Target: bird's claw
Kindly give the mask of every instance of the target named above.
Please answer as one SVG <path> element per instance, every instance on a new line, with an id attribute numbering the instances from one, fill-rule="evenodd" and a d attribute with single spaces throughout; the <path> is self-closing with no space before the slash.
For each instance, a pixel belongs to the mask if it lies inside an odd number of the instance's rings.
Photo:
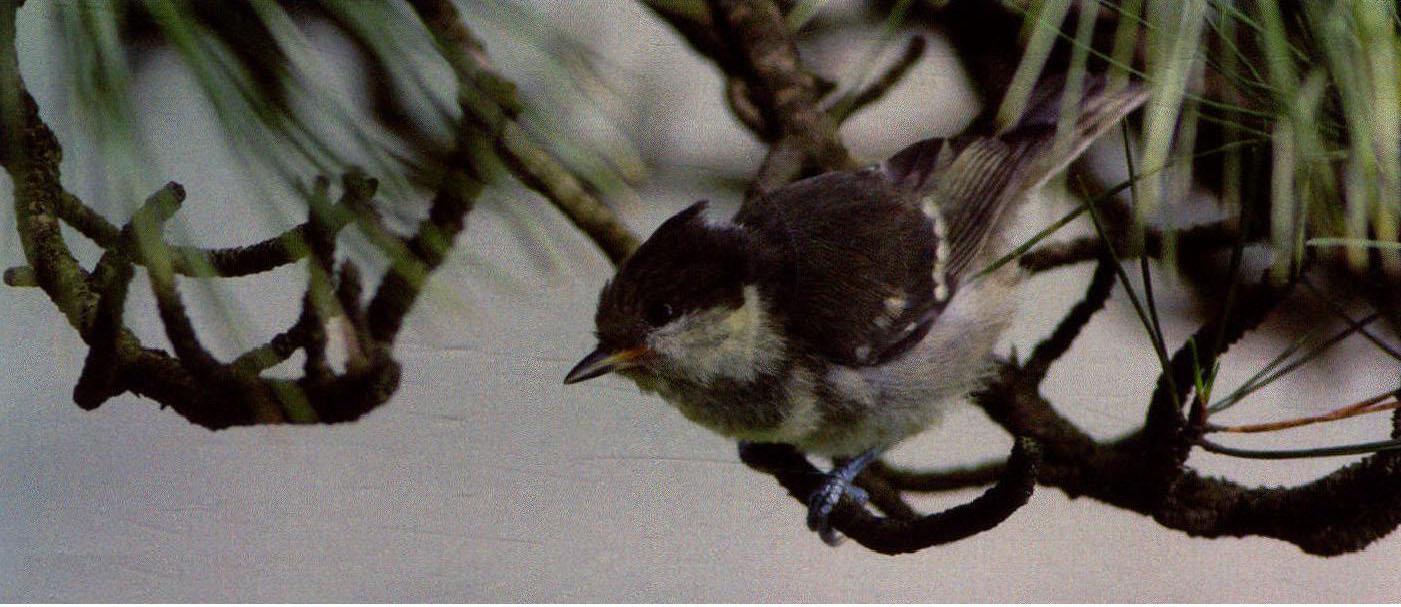
<path id="1" fill-rule="evenodd" d="M 868 493 L 863 489 L 854 485 L 854 479 L 883 452 L 885 446 L 868 450 L 852 458 L 835 460 L 836 465 L 832 471 L 823 475 L 819 486 L 812 491 L 807 498 L 808 512 L 806 521 L 809 528 L 817 533 L 826 545 L 835 546 L 841 542 L 841 535 L 832 528 L 829 519 L 832 512 L 845 496 L 863 506 L 869 499 Z M 764 445 L 746 441 L 739 441 L 740 458 L 753 467 L 751 460 Z"/>
<path id="2" fill-rule="evenodd" d="M 840 474 L 834 473 L 826 475 L 822 484 L 808 498 L 807 526 L 812 530 L 817 532 L 822 541 L 830 546 L 837 546 L 843 537 L 830 525 L 829 518 L 831 513 L 845 495 L 863 505 L 869 498 L 866 491 L 854 485 L 851 480 Z"/>

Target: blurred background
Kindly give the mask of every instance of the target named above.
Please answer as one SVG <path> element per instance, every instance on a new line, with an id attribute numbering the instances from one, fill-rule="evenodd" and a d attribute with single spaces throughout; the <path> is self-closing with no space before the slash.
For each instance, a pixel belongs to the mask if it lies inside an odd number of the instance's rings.
<path id="1" fill-rule="evenodd" d="M 613 377 L 565 388 L 559 380 L 591 348 L 594 299 L 613 266 L 551 203 L 502 172 L 490 180 L 449 258 L 432 278 L 395 349 L 404 377 L 393 399 L 356 422 L 330 426 L 256 426 L 210 432 L 129 393 L 89 412 L 72 405 L 71 393 L 87 349 L 38 289 L 0 288 L 0 487 L 0 600 L 9 601 L 1063 601 L 1396 601 L 1401 540 L 1390 536 L 1357 553 L 1324 559 L 1272 539 L 1199 539 L 1159 526 L 1147 517 L 1042 488 L 1003 525 L 967 540 L 892 559 L 850 543 L 830 549 L 804 528 L 805 510 L 768 477 L 740 465 L 733 444 L 691 424 L 664 403 Z M 383 76 L 399 82 L 417 128 L 442 137 L 455 109 L 453 81 L 421 31 L 405 28 L 404 7 L 359 8 L 266 19 L 297 75 L 283 94 L 321 151 L 294 152 L 237 100 L 246 98 L 179 44 L 149 42 L 137 16 L 101 37 L 112 4 L 30 0 L 18 13 L 20 71 L 64 149 L 64 184 L 94 209 L 116 221 L 167 180 L 180 182 L 190 194 L 168 233 L 172 242 L 210 247 L 248 244 L 295 225 L 306 215 L 297 184 L 357 164 L 384 183 L 378 196 L 389 222 L 411 225 L 427 197 L 406 152 L 371 130 L 364 83 Z M 642 235 L 696 199 L 736 208 L 766 149 L 732 117 L 718 70 L 645 7 L 627 2 L 501 2 L 457 5 L 498 70 L 518 85 L 522 124 Z M 1102 439 L 1139 427 L 1159 367 L 1150 342 L 1121 289 L 1042 387 L 1062 414 Z M 926 29 L 928 48 L 898 86 L 842 126 L 841 137 L 864 165 L 925 137 L 958 134 L 983 110 L 974 81 L 944 35 Z M 1398 362 L 1356 335 L 1250 397 L 1221 421 L 1243 423 L 1317 414 L 1397 387 Z M 192 317 L 214 355 L 228 360 L 297 319 L 306 269 L 292 266 L 241 279 L 182 281 Z M 800 38 L 803 60 L 840 90 L 858 89 L 901 52 L 912 33 L 862 2 L 814 2 L 812 27 Z M 974 406 L 891 453 L 894 463 L 944 469 L 1003 458 L 1013 441 Z M 1092 267 L 1084 264 L 1037 275 L 999 352 L 1029 351 L 1082 295 Z M 1252 486 L 1307 482 L 1361 456 L 1263 461 L 1197 452 L 1187 465 Z M 1219 369 L 1219 394 L 1244 382 L 1316 323 L 1305 315 L 1281 314 L 1229 352 Z M 1381 440 L 1387 434 L 1384 414 L 1273 434 L 1230 438 L 1232 446 L 1292 448 Z M 1176 272 L 1154 273 L 1165 338 L 1173 350 L 1204 318 L 1193 292 Z M 148 346 L 170 348 L 148 289 L 133 287 L 127 323 Z M 1072 209 L 1076 201 L 1054 186 L 1023 209 L 1018 228 L 1028 237 Z M 375 31 L 379 54 L 401 60 L 387 75 L 365 71 L 360 44 L 347 31 Z M 12 211 L 0 212 L 0 256 L 7 267 L 24 263 Z M 1090 154 L 1112 183 L 1125 175 L 1117 136 Z M 346 252 L 376 275 L 387 263 L 352 234 Z M 967 502 L 977 490 L 923 497 L 918 506 L 932 511 Z M 66 239 L 87 267 L 101 251 L 69 230 Z M 130 67 L 116 88 L 101 76 L 114 56 Z M 1093 234 L 1088 218 L 1080 217 L 1055 238 Z M 295 374 L 296 357 L 271 373 Z M 13 188 L 6 182 L 0 200 L 10 209 Z"/>

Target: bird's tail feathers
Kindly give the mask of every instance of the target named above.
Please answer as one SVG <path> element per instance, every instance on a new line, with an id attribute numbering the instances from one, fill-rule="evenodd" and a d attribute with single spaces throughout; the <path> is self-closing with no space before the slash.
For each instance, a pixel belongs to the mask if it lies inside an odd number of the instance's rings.
<path id="1" fill-rule="evenodd" d="M 1026 189 L 1038 187 L 1063 170 L 1086 150 L 1092 142 L 1148 99 L 1149 87 L 1135 82 L 1128 82 L 1112 88 L 1106 77 L 1098 74 L 1087 76 L 1083 81 L 1077 105 L 1065 107 L 1063 101 L 1067 89 L 1062 76 L 1043 83 L 1029 108 L 1016 123 L 999 134 L 999 138 L 1010 142 L 1018 140 L 1036 149 L 1030 151 L 1023 178 Z"/>
<path id="2" fill-rule="evenodd" d="M 1147 99 L 1147 88 L 1134 82 L 1110 91 L 1103 75 L 1086 77 L 1079 102 L 1072 110 L 1073 122 L 1062 119 L 1062 77 L 1047 81 L 1033 96 L 1031 105 L 1014 126 L 992 136 L 965 135 L 949 139 L 937 138 L 917 142 L 893 156 L 879 167 L 889 180 L 913 194 L 913 198 L 939 213 L 946 225 L 950 251 L 949 268 L 955 277 L 967 271 L 985 244 L 989 233 L 1004 219 L 1008 205 L 1065 168 L 1099 136 Z"/>

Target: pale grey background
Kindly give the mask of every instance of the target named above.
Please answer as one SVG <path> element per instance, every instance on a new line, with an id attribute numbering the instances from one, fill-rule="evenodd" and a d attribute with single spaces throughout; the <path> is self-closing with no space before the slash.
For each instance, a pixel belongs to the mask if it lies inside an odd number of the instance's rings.
<path id="1" fill-rule="evenodd" d="M 82 412 L 69 399 L 85 349 L 39 292 L 0 287 L 0 545 L 0 600 L 239 601 L 365 600 L 1056 601 L 1397 601 L 1401 538 L 1389 537 L 1360 554 L 1321 560 L 1269 539 L 1194 540 L 1143 517 L 1043 489 L 1004 525 L 969 540 L 895 559 L 852 545 L 828 549 L 803 527 L 803 510 L 771 480 L 738 464 L 732 444 L 691 425 L 659 401 L 614 378 L 561 387 L 562 373 L 589 348 L 593 299 L 610 266 L 537 196 L 504 182 L 472 216 L 456 252 L 435 277 L 396 351 L 406 371 L 396 398 L 358 423 L 331 427 L 261 427 L 210 433 L 137 397 L 118 397 L 95 412 Z M 555 117 L 595 143 L 628 139 L 671 161 L 642 182 L 637 199 L 615 200 L 642 234 L 693 199 L 710 196 L 692 177 L 751 171 L 763 153 L 726 115 L 714 71 L 635 5 L 599 2 L 537 6 L 544 16 L 595 49 L 616 75 L 602 104 L 618 129 L 587 115 Z M 210 112 L 171 57 L 162 55 L 142 79 L 140 110 L 150 126 L 156 165 L 149 184 L 180 180 L 191 194 L 180 216 L 189 240 L 211 247 L 252 242 L 296 221 L 270 216 L 209 123 Z M 1069 416 L 1106 437 L 1137 424 L 1157 364 L 1123 296 L 1089 326 L 1091 333 L 1053 373 L 1045 391 Z M 856 152 L 872 160 L 922 136 L 956 132 L 976 109 L 946 46 L 935 40 L 925 61 L 890 100 L 848 124 L 843 134 Z M 1320 411 L 1384 390 L 1398 371 L 1364 345 L 1350 345 L 1228 420 L 1255 421 Z M 115 219 L 121 204 L 100 199 L 94 159 L 66 107 L 41 2 L 30 2 L 20 17 L 22 69 L 66 149 L 65 182 Z M 290 268 L 262 277 L 226 281 L 216 299 L 187 288 L 201 326 L 215 326 L 226 312 L 240 315 L 232 330 L 207 335 L 225 357 L 293 320 L 303 274 Z M 965 464 L 1003 456 L 1011 441 L 971 407 L 896 452 L 900 462 L 928 466 Z M 1088 277 L 1082 268 L 1036 280 L 1006 345 L 1028 350 L 1070 304 Z M 567 93 L 542 75 L 544 59 L 489 23 L 474 23 L 493 56 L 532 100 Z M 1297 482 L 1315 477 L 1346 460 L 1248 462 L 1195 453 L 1190 464 L 1251 483 Z M 1375 418 L 1238 444 L 1312 444 L 1378 438 L 1385 419 Z M 1282 345 L 1261 335 L 1230 354 L 1222 371 L 1224 386 L 1236 385 Z M 20 264 L 7 178 L 0 178 L 0 261 Z M 129 315 L 147 343 L 164 344 L 148 295 L 138 289 Z M 526 238 L 504 210 L 542 218 L 537 238 Z M 1048 204 L 1025 212 L 1030 229 L 1063 211 Z M 969 500 L 975 491 L 928 498 L 931 510 Z M 864 52 L 859 46 L 823 69 L 838 74 Z M 1168 321 L 1169 337 L 1180 342 L 1191 325 Z"/>

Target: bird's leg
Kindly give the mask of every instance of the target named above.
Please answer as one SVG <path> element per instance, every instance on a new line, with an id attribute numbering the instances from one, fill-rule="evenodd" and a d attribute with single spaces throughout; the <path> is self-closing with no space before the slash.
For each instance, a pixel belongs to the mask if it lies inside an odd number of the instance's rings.
<path id="1" fill-rule="evenodd" d="M 868 500 L 868 496 L 864 490 L 852 484 L 854 479 L 883 452 L 885 448 L 874 448 L 835 466 L 833 470 L 825 475 L 824 482 L 808 497 L 808 508 L 807 525 L 812 530 L 817 532 L 822 540 L 829 545 L 834 546 L 840 542 L 840 535 L 831 528 L 828 518 L 843 496 L 849 496 L 862 504 Z"/>

